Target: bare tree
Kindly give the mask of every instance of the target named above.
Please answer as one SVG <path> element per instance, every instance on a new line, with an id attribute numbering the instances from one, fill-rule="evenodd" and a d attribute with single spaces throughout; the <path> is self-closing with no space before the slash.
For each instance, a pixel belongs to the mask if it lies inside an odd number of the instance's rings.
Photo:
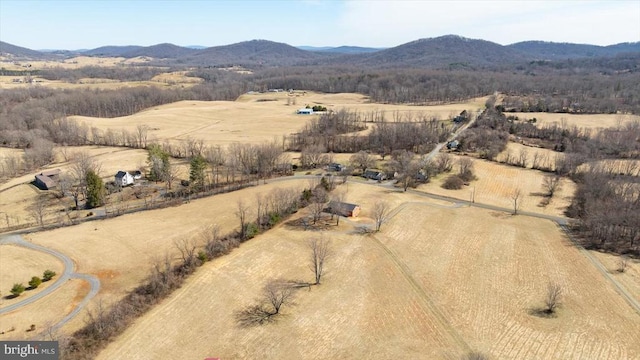
<path id="1" fill-rule="evenodd" d="M 547 286 L 547 291 L 545 299 L 545 312 L 548 314 L 553 314 L 556 310 L 557 307 L 560 303 L 562 292 L 562 287 L 556 283 L 550 282 Z"/>
<path id="2" fill-rule="evenodd" d="M 445 153 L 440 153 L 435 159 L 435 165 L 437 172 L 442 173 L 451 171 L 453 167 L 453 163 L 452 159 L 450 155 Z"/>
<path id="3" fill-rule="evenodd" d="M 629 258 L 625 256 L 621 256 L 618 261 L 618 265 L 617 270 L 618 272 L 623 273 L 625 272 L 628 266 Z"/>
<path id="4" fill-rule="evenodd" d="M 315 285 L 319 285 L 322 277 L 324 273 L 324 265 L 326 260 L 331 254 L 331 250 L 328 242 L 324 237 L 309 239 L 308 246 L 311 251 L 310 264 L 310 269 L 314 272 L 315 278 Z"/>
<path id="5" fill-rule="evenodd" d="M 521 189 L 517 189 L 512 192 L 512 193 L 510 197 L 512 201 L 513 205 L 513 214 L 517 216 L 522 196 L 522 192 Z"/>
<path id="6" fill-rule="evenodd" d="M 360 169 L 363 173 L 367 168 L 374 166 L 375 162 L 375 158 L 368 153 L 364 151 L 360 151 L 350 157 L 350 163 L 352 167 Z"/>
<path id="7" fill-rule="evenodd" d="M 148 133 L 149 127 L 146 125 L 139 124 L 141 125 L 137 125 L 136 129 L 137 147 L 140 148 L 146 148 L 147 146 Z"/>
<path id="8" fill-rule="evenodd" d="M 182 238 L 174 240 L 174 244 L 180 253 L 183 261 L 183 264 L 186 268 L 191 269 L 195 266 L 195 259 L 196 261 L 195 252 L 197 246 L 195 238 L 182 237 Z"/>
<path id="9" fill-rule="evenodd" d="M 327 192 L 321 186 L 316 186 L 312 191 L 313 196 L 312 199 L 312 203 L 310 204 L 310 208 L 312 213 L 313 219 L 313 224 L 316 224 L 317 221 L 320 220 L 321 215 L 324 210 L 327 199 Z"/>
<path id="10" fill-rule="evenodd" d="M 549 174 L 544 176 L 542 185 L 548 197 L 552 198 L 554 196 L 555 192 L 559 190 L 561 187 L 561 177 L 555 174 Z"/>
<path id="11" fill-rule="evenodd" d="M 397 173 L 399 178 L 398 181 L 402 186 L 405 192 L 408 188 L 408 187 L 413 185 L 414 182 L 419 169 L 419 165 L 417 161 L 414 160 L 414 153 L 404 150 L 399 152 L 395 152 L 393 155 L 393 159 L 390 164 L 392 169 Z"/>
<path id="12" fill-rule="evenodd" d="M 525 148 L 521 148 L 523 149 L 520 149 L 517 162 L 517 165 L 523 168 L 527 168 L 528 152 Z"/>
<path id="13" fill-rule="evenodd" d="M 236 215 L 237 215 L 240 222 L 240 237 L 243 241 L 246 237 L 247 229 L 248 224 L 247 223 L 248 210 L 249 210 L 248 206 L 244 203 L 242 199 L 241 199 L 237 201 L 237 206 Z"/>
<path id="14" fill-rule="evenodd" d="M 87 186 L 86 182 L 87 174 L 91 171 L 98 175 L 100 174 L 101 164 L 91 157 L 87 151 L 82 151 L 74 154 L 73 158 L 74 158 L 71 168 L 72 173 L 75 179 L 77 186 L 78 195 L 73 197 L 76 203 L 76 208 L 78 208 L 78 196 L 83 194 L 83 198 L 87 199 Z"/>
<path id="15" fill-rule="evenodd" d="M 29 212 L 31 216 L 36 222 L 40 226 L 44 226 L 44 218 L 48 212 L 47 205 L 47 195 L 39 195 L 35 201 L 29 208 Z"/>
<path id="16" fill-rule="evenodd" d="M 272 321 L 274 316 L 280 313 L 282 306 L 291 303 L 294 297 L 294 289 L 290 283 L 286 281 L 277 279 L 279 280 L 270 280 L 264 287 L 262 291 L 262 295 L 259 300 L 261 303 L 257 305 L 250 305 L 237 312 L 235 316 L 239 324 L 243 326 L 248 326 L 261 325 Z"/>
<path id="17" fill-rule="evenodd" d="M 373 213 L 375 221 L 376 226 L 375 230 L 380 232 L 381 225 L 386 222 L 389 214 L 389 206 L 387 202 L 379 200 L 374 203 Z"/>

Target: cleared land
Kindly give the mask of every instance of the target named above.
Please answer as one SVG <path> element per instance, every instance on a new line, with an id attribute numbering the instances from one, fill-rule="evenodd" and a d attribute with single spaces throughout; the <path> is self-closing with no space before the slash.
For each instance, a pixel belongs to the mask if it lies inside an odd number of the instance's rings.
<path id="1" fill-rule="evenodd" d="M 391 358 L 440 358 L 457 359 L 470 348 L 500 359 L 545 358 L 577 358 L 628 359 L 640 356 L 640 325 L 638 316 L 584 257 L 566 239 L 563 234 L 552 222 L 471 208 L 451 208 L 452 204 L 432 202 L 416 195 L 400 193 L 369 185 L 349 183 L 348 200 L 363 204 L 363 214 L 357 223 L 368 223 L 372 201 L 382 198 L 391 202 L 395 215 L 380 234 L 371 237 L 354 234 L 343 221 L 339 227 L 322 232 L 332 241 L 334 255 L 326 265 L 327 273 L 322 285 L 299 291 L 294 305 L 284 308 L 282 316 L 273 324 L 248 328 L 238 326 L 233 312 L 254 302 L 264 282 L 273 277 L 310 281 L 312 275 L 307 266 L 306 240 L 321 233 L 296 229 L 283 225 L 243 245 L 230 255 L 206 264 L 180 289 L 149 313 L 139 319 L 100 355 L 101 360 L 116 356 L 137 359 L 162 357 L 275 358 L 291 359 L 310 358 L 386 359 Z M 541 306 L 549 280 L 560 282 L 565 292 L 562 305 L 556 318 L 542 318 L 534 314 Z"/>
<path id="2" fill-rule="evenodd" d="M 8 299 L 7 296 L 11 295 L 10 291 L 14 283 L 20 283 L 29 288 L 28 282 L 33 276 L 37 276 L 41 278 L 45 270 L 50 270 L 54 271 L 59 275 L 62 271 L 62 264 L 59 260 L 52 256 L 41 252 L 12 245 L 0 245 L 0 279 L 0 307 L 17 302 L 37 293 L 47 286 L 50 282 L 43 282 L 37 289 L 26 291 L 17 298 Z M 5 330 L 4 326 L 0 326 L 0 332 Z"/>
<path id="3" fill-rule="evenodd" d="M 540 126 L 547 124 L 556 124 L 560 126 L 564 123 L 569 126 L 576 126 L 580 128 L 585 128 L 594 129 L 611 127 L 624 124 L 629 121 L 640 121 L 640 116 L 627 114 L 580 114 L 546 113 L 506 113 L 507 116 L 511 115 L 516 116 L 521 120 L 536 118 L 537 120 L 536 125 Z"/>
<path id="4" fill-rule="evenodd" d="M 99 278 L 101 282 L 100 292 L 89 305 L 93 308 L 98 302 L 103 301 L 108 304 L 118 299 L 136 286 L 148 275 L 152 265 L 168 255 L 173 259 L 177 259 L 178 253 L 175 243 L 180 240 L 195 237 L 207 225 L 218 225 L 222 234 L 229 233 L 240 226 L 235 214 L 238 200 L 243 199 L 248 203 L 253 202 L 257 194 L 267 195 L 269 191 L 278 187 L 302 189 L 309 182 L 308 178 L 279 183 L 275 182 L 245 189 L 240 191 L 192 201 L 177 208 L 170 208 L 141 212 L 110 219 L 88 222 L 79 225 L 25 235 L 25 238 L 34 243 L 60 251 L 73 259 L 77 267 L 77 272 L 91 274 Z M 62 329 L 70 331 L 83 325 L 83 316 L 79 316 Z M 36 303 L 47 303 L 52 306 L 51 299 L 48 297 Z M 26 317 L 29 310 L 26 308 L 13 313 L 23 313 Z M 44 320 L 35 322 L 39 326 L 43 324 Z"/>
<path id="5" fill-rule="evenodd" d="M 132 132 L 141 124 L 149 127 L 149 141 L 184 141 L 188 139 L 202 140 L 207 144 L 227 145 L 233 143 L 261 143 L 267 141 L 282 142 L 282 136 L 298 132 L 308 120 L 319 115 L 297 115 L 296 110 L 307 105 L 321 104 L 332 110 L 347 109 L 364 113 L 383 112 L 390 122 L 396 113 L 405 120 L 409 113 L 414 121 L 420 116 L 436 116 L 442 119 L 457 115 L 463 110 L 478 110 L 484 103 L 482 99 L 475 99 L 467 103 L 431 106 L 389 105 L 368 103 L 367 97 L 357 94 L 322 94 L 309 92 L 292 96 L 285 92 L 279 93 L 249 94 L 242 95 L 237 101 L 184 101 L 152 108 L 130 116 L 109 119 L 74 116 L 73 118 L 90 126 L 105 130 L 109 129 L 116 130 L 125 129 Z M 296 99 L 296 105 L 290 104 L 292 98 Z"/>
<path id="6" fill-rule="evenodd" d="M 459 190 L 448 190 L 441 187 L 448 174 L 442 174 L 435 178 L 430 183 L 418 186 L 418 190 L 469 201 L 473 198 L 478 202 L 508 208 L 513 208 L 513 201 L 511 197 L 516 190 L 520 189 L 522 197 L 519 203 L 519 210 L 562 216 L 568 206 L 575 191 L 575 185 L 570 179 L 562 178 L 560 191 L 557 191 L 550 203 L 546 206 L 542 206 L 540 202 L 544 200 L 543 179 L 546 173 L 540 171 L 515 167 L 477 159 L 473 159 L 475 174 L 478 179 Z M 458 172 L 455 165 L 452 173 Z M 461 157 L 453 155 L 455 159 Z"/>

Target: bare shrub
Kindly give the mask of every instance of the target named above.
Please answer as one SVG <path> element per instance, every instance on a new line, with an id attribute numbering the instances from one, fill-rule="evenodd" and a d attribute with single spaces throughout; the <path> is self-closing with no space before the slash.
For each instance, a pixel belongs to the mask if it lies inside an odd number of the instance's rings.
<path id="1" fill-rule="evenodd" d="M 473 174 L 474 166 L 473 162 L 474 161 L 469 158 L 465 157 L 458 159 L 459 171 L 459 178 L 463 180 L 464 182 L 468 182 L 476 179 L 475 175 Z"/>
<path id="2" fill-rule="evenodd" d="M 545 307 L 544 311 L 548 314 L 554 314 L 557 308 L 560 304 L 562 292 L 562 286 L 556 283 L 550 282 L 547 286 L 547 291 L 545 299 Z"/>
<path id="3" fill-rule="evenodd" d="M 273 321 L 274 317 L 280 313 L 282 306 L 292 302 L 294 294 L 294 289 L 290 282 L 278 279 L 269 281 L 263 288 L 261 296 L 259 300 L 260 304 L 256 304 L 250 305 L 242 309 L 234 314 L 239 325 L 245 327 L 260 325 Z"/>
<path id="4" fill-rule="evenodd" d="M 453 166 L 453 162 L 451 156 L 445 153 L 440 153 L 435 159 L 435 167 L 438 173 L 449 172 L 452 170 Z"/>
<path id="5" fill-rule="evenodd" d="M 628 266 L 629 258 L 625 256 L 622 256 L 618 261 L 617 266 L 617 270 L 619 273 L 623 273 L 627 270 Z"/>
<path id="6" fill-rule="evenodd" d="M 464 180 L 462 179 L 457 175 L 450 175 L 444 182 L 442 185 L 443 188 L 452 190 L 456 190 L 461 189 L 464 185 Z"/>
<path id="7" fill-rule="evenodd" d="M 560 190 L 561 186 L 561 177 L 557 175 L 553 174 L 549 174 L 544 176 L 542 185 L 544 190 L 546 191 L 546 195 L 551 198 L 553 197 L 556 191 Z"/>

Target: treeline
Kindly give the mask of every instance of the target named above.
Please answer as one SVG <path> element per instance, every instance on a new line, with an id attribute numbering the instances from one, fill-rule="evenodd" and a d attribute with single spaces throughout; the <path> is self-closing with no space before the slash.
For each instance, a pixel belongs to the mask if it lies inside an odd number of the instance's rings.
<path id="1" fill-rule="evenodd" d="M 311 148 L 315 152 L 323 153 L 330 152 L 338 153 L 366 151 L 380 154 L 383 158 L 391 154 L 396 150 L 405 150 L 420 154 L 428 153 L 438 143 L 445 140 L 451 130 L 451 126 L 433 118 L 416 118 L 411 114 L 388 121 L 380 112 L 360 113 L 355 111 L 344 110 L 334 113 L 324 114 L 304 127 L 300 132 L 287 137 L 289 150 L 294 151 L 309 152 Z M 367 129 L 367 122 L 371 128 L 368 134 L 358 134 L 357 132 Z"/>
<path id="2" fill-rule="evenodd" d="M 75 69 L 69 69 L 58 67 L 46 68 L 38 71 L 38 76 L 48 80 L 60 80 L 72 83 L 77 83 L 80 79 L 89 78 L 108 79 L 122 81 L 146 81 L 150 80 L 155 76 L 159 74 L 172 71 L 166 68 L 146 66 L 121 66 L 117 67 L 95 66 L 85 66 Z"/>
<path id="3" fill-rule="evenodd" d="M 632 121 L 594 133 L 574 126 L 559 125 L 549 125 L 536 129 L 532 123 L 527 121 L 521 122 L 502 113 L 500 107 L 486 109 L 479 117 L 474 125 L 461 136 L 458 148 L 461 151 L 477 152 L 479 156 L 491 160 L 495 160 L 496 155 L 504 150 L 511 134 L 529 142 L 540 140 L 537 144 L 556 151 L 560 154 L 551 163 L 546 159 L 542 159 L 537 155 L 532 158 L 532 168 L 555 173 L 561 176 L 568 176 L 576 183 L 577 189 L 567 214 L 580 220 L 576 229 L 589 246 L 619 253 L 629 253 L 640 256 L 640 179 L 638 172 L 640 153 L 640 122 Z M 516 166 L 527 167 L 529 159 L 525 150 L 518 154 L 507 154 L 505 162 Z"/>
<path id="4" fill-rule="evenodd" d="M 405 69 L 383 70 L 363 70 L 359 68 L 344 67 L 340 68 L 328 67 L 298 67 L 290 68 L 266 69 L 251 75 L 251 84 L 254 90 L 265 90 L 269 88 L 298 89 L 312 90 L 330 93 L 349 92 L 361 93 L 370 97 L 372 101 L 384 103 L 408 103 L 423 104 L 457 102 L 472 98 L 490 95 L 497 91 L 508 95 L 505 108 L 515 111 L 533 111 L 591 113 L 613 113 L 617 111 L 628 113 L 640 114 L 640 72 L 630 72 L 606 74 L 596 73 L 561 73 L 546 71 L 537 73 L 512 71 L 456 71 Z"/>
<path id="5" fill-rule="evenodd" d="M 46 139 L 53 142 L 80 145 L 86 144 L 90 137 L 86 134 L 88 130 L 64 117 L 70 115 L 78 115 L 107 118 L 130 115 L 151 107 L 183 100 L 233 100 L 245 91 L 239 83 L 231 81 L 217 84 L 208 83 L 180 89 L 163 89 L 152 87 L 144 87 L 124 88 L 116 90 L 60 90 L 36 87 L 8 90 L 0 90 L 0 145 L 10 147 L 29 148 L 36 139 Z"/>

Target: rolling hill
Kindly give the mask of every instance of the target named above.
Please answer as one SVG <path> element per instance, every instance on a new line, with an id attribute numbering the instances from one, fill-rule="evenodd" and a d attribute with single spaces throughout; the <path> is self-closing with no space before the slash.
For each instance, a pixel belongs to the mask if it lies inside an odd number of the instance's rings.
<path id="1" fill-rule="evenodd" d="M 120 57 L 129 52 L 132 52 L 144 48 L 141 46 L 130 45 L 128 46 L 106 46 L 100 47 L 83 52 L 83 55 L 93 56 L 114 57 Z"/>
<path id="2" fill-rule="evenodd" d="M 584 58 L 603 57 L 609 57 L 617 55 L 621 53 L 634 52 L 640 52 L 640 42 L 632 43 L 624 43 L 606 46 L 602 46 L 583 44 L 559 43 L 539 41 L 527 41 L 513 44 L 507 46 L 537 60 L 558 60 Z"/>
<path id="3" fill-rule="evenodd" d="M 0 41 L 0 56 L 7 56 L 19 59 L 25 58 L 30 59 L 44 59 L 49 57 L 51 55 L 37 51 Z"/>
<path id="4" fill-rule="evenodd" d="M 146 47 L 142 47 L 123 53 L 121 56 L 128 58 L 143 56 L 149 57 L 157 59 L 175 59 L 190 55 L 198 52 L 198 50 L 179 46 L 172 44 L 168 43 L 164 43 Z"/>

